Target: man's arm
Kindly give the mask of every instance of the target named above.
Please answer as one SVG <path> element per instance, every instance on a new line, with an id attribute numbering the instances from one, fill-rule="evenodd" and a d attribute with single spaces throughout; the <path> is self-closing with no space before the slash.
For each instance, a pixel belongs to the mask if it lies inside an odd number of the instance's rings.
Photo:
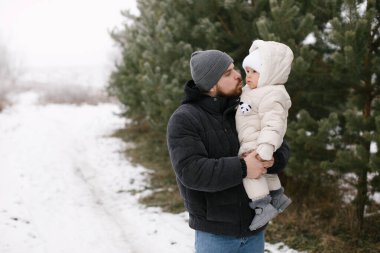
<path id="1" fill-rule="evenodd" d="M 290 149 L 288 144 L 286 140 L 284 139 L 282 144 L 278 150 L 273 154 L 274 158 L 274 165 L 270 168 L 268 168 L 268 173 L 272 174 L 276 174 L 280 172 L 284 169 L 288 162 L 290 155 Z"/>
<path id="2" fill-rule="evenodd" d="M 167 142 L 171 161 L 176 174 L 177 179 L 184 185 L 189 188 L 200 191 L 215 192 L 224 190 L 242 183 L 243 173 L 242 164 L 238 156 L 230 157 L 224 157 L 217 159 L 209 158 L 207 150 L 197 129 L 198 126 L 196 120 L 188 111 L 181 110 L 174 113 L 169 121 L 167 131 Z"/>

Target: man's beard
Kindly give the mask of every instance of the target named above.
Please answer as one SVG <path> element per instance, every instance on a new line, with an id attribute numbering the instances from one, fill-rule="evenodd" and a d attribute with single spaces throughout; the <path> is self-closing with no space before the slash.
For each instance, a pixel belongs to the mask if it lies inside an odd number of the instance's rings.
<path id="1" fill-rule="evenodd" d="M 237 97 L 241 95 L 242 91 L 242 87 L 238 84 L 234 87 L 236 88 L 227 92 L 225 92 L 219 89 L 218 85 L 217 87 L 217 96 L 220 97 Z"/>

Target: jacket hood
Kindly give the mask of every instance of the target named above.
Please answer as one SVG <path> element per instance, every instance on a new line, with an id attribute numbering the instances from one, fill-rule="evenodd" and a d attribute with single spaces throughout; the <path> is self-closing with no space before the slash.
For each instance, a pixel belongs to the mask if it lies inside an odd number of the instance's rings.
<path id="1" fill-rule="evenodd" d="M 183 99 L 181 103 L 184 104 L 192 103 L 193 104 L 197 104 L 207 111 L 211 113 L 223 113 L 227 112 L 232 111 L 239 102 L 240 101 L 240 97 L 211 97 L 199 89 L 195 84 L 193 80 L 188 80 L 185 84 L 184 90 L 185 94 Z"/>
<path id="2" fill-rule="evenodd" d="M 258 84 L 258 87 L 262 87 L 270 85 L 283 84 L 287 81 L 291 70 L 291 65 L 294 57 L 291 49 L 287 45 L 280 43 L 272 41 L 255 40 L 249 50 L 250 54 L 256 50 L 260 51 L 259 52 L 261 57 L 262 67 Z"/>
<path id="3" fill-rule="evenodd" d="M 184 93 L 185 91 L 184 97 L 181 103 L 184 104 L 185 104 L 197 101 L 202 99 L 203 98 L 207 97 L 207 95 L 206 95 L 196 86 L 194 81 L 192 80 L 190 80 L 186 82 L 184 88 Z"/>

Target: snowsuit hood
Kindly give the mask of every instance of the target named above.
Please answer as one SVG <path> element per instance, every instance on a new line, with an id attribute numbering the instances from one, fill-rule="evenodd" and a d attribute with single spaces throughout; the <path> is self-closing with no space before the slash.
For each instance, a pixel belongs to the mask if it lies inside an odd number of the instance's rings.
<path id="1" fill-rule="evenodd" d="M 291 49 L 287 45 L 280 43 L 272 41 L 255 40 L 249 50 L 250 54 L 256 50 L 258 50 L 260 54 L 261 58 L 261 69 L 260 76 L 257 87 L 262 87 L 270 85 L 285 84 L 288 79 L 291 69 L 291 65 L 294 57 Z"/>

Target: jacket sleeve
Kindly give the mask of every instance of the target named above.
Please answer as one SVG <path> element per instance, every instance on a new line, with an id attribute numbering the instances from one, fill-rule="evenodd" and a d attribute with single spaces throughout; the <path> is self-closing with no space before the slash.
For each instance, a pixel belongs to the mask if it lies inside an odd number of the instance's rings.
<path id="1" fill-rule="evenodd" d="M 274 151 L 278 149 L 282 143 L 285 132 L 286 132 L 288 111 L 290 107 L 291 103 L 290 98 L 287 93 L 280 90 L 275 90 L 270 92 L 262 98 L 258 109 L 260 117 L 261 129 L 259 136 L 257 141 L 258 145 L 257 151 L 262 158 L 266 160 L 270 159 L 272 156 Z"/>
<path id="2" fill-rule="evenodd" d="M 177 110 L 172 116 L 169 121 L 167 131 L 167 143 L 170 157 L 177 179 L 186 187 L 195 190 L 207 192 L 215 192 L 227 189 L 242 183 L 243 173 L 241 162 L 238 156 L 230 157 L 223 157 L 218 159 L 210 158 L 204 144 L 201 139 L 199 127 L 198 123 L 194 116 L 182 110 Z"/>
<path id="3" fill-rule="evenodd" d="M 286 140 L 284 140 L 282 144 L 278 150 L 273 154 L 274 158 L 274 164 L 272 167 L 268 169 L 268 173 L 271 174 L 276 174 L 282 171 L 284 171 L 283 170 L 287 164 L 290 156 L 290 149 L 288 144 Z"/>

